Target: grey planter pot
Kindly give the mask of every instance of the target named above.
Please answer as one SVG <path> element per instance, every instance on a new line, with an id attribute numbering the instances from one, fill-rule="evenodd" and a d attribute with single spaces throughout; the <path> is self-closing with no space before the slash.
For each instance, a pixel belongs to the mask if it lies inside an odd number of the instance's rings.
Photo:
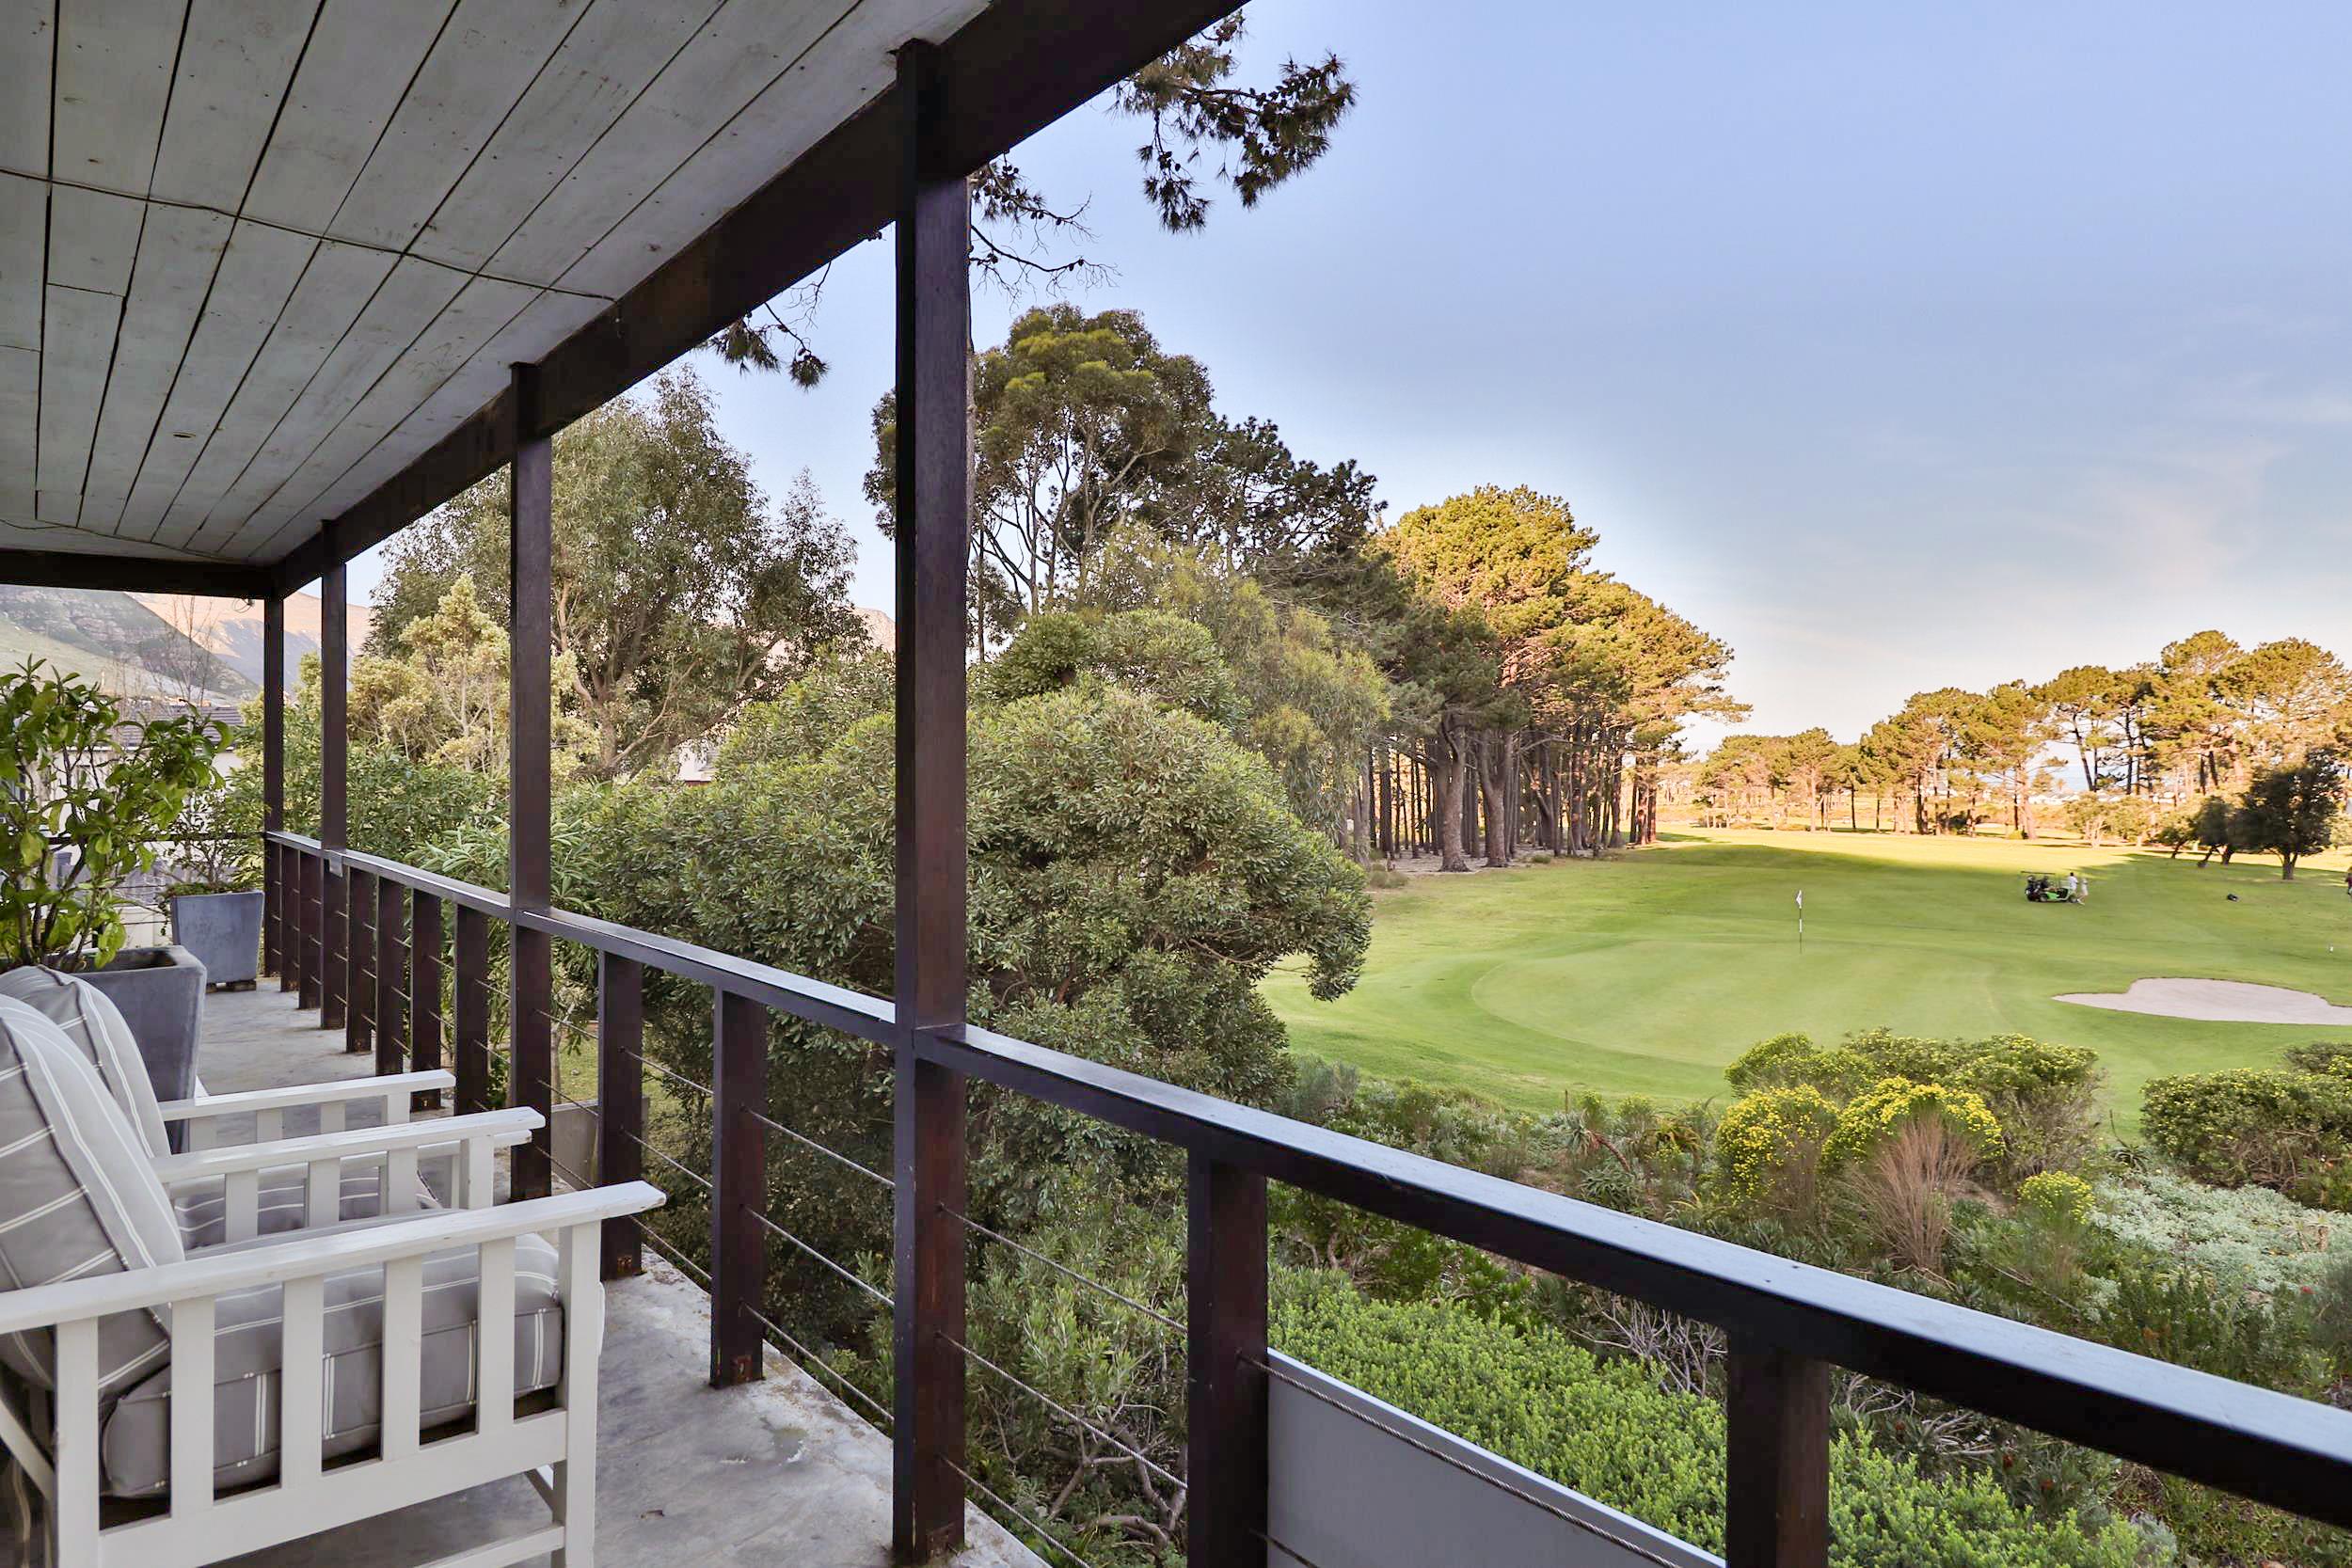
<path id="1" fill-rule="evenodd" d="M 183 1099 L 193 1095 L 201 1015 L 207 974 L 204 965 L 183 946 L 127 950 L 103 968 L 82 975 L 115 1003 L 137 1042 L 158 1101 Z M 173 1128 L 173 1148 L 181 1148 L 182 1128 Z"/>
<path id="2" fill-rule="evenodd" d="M 175 895 L 170 901 L 171 929 L 174 942 L 193 954 L 206 970 L 209 986 L 252 985 L 258 978 L 261 928 L 264 912 L 264 893 L 252 891 Z"/>

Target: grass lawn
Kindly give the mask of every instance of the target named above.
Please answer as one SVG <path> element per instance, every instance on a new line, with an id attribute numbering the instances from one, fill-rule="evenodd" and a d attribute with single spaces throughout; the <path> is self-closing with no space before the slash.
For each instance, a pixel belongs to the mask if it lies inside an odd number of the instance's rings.
<path id="1" fill-rule="evenodd" d="M 1455 1085 L 1520 1108 L 1554 1109 L 1567 1088 L 1687 1099 L 1724 1095 L 1721 1068 L 1754 1041 L 1788 1029 L 1827 1039 L 1873 1024 L 1932 1037 L 2016 1032 L 2093 1048 L 2106 1068 L 2112 1109 L 2128 1132 L 2145 1082 L 2171 1072 L 2274 1062 L 2281 1048 L 2310 1037 L 2352 1037 L 2352 1028 L 2188 1022 L 2056 1003 L 2056 993 L 2121 991 L 2135 978 L 2167 976 L 2233 979 L 2293 987 L 2352 1006 L 2352 900 L 2344 894 L 2343 851 L 2305 864 L 2289 883 L 2267 858 L 2198 870 L 2195 856 L 2050 843 L 1694 829 L 1608 862 L 1568 862 L 1467 876 L 1430 876 L 1379 895 L 1364 979 L 1337 1004 L 1315 1003 L 1295 974 L 1275 974 L 1264 989 L 1296 1052 L 1352 1063 L 1375 1075 Z M 2074 869 L 2092 878 L 2089 904 L 2032 906 L 2022 899 L 2024 872 Z M 1804 891 L 1804 946 L 1795 942 L 1794 897 Z"/>

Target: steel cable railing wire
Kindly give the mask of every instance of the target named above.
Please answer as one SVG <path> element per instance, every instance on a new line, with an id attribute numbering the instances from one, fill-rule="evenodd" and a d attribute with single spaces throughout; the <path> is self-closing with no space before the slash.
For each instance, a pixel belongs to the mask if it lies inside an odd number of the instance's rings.
<path id="1" fill-rule="evenodd" d="M 891 1296 L 758 1211 L 746 1206 L 744 1212 L 759 1226 L 782 1239 L 886 1307 L 895 1310 L 895 1303 Z"/>
<path id="2" fill-rule="evenodd" d="M 651 1155 L 698 1185 L 707 1194 L 713 1193 L 715 1188 L 709 1180 L 663 1151 L 656 1148 L 636 1132 L 624 1129 L 624 1132 L 643 1151 Z"/>
<path id="3" fill-rule="evenodd" d="M 816 1353 L 755 1307 L 745 1306 L 742 1309 L 780 1341 L 776 1347 L 795 1358 L 795 1364 L 804 1370 L 822 1374 L 834 1381 L 843 1391 L 850 1395 L 881 1420 L 895 1425 L 893 1414 L 846 1376 L 829 1365 Z"/>
<path id="4" fill-rule="evenodd" d="M 895 1190 L 895 1181 L 850 1157 L 757 1111 L 746 1111 L 746 1115 L 764 1128 L 776 1132 L 813 1150 L 855 1171 L 886 1189 Z"/>
<path id="5" fill-rule="evenodd" d="M 976 1232 L 1035 1260 L 1118 1303 L 1178 1334 L 1186 1333 L 1184 1325 L 1152 1307 L 1110 1288 L 943 1204 L 937 1206 L 938 1210 Z"/>
<path id="6" fill-rule="evenodd" d="M 965 1356 L 1084 1431 L 1159 1477 L 1181 1492 L 1187 1490 L 1187 1483 L 1136 1449 L 1109 1433 L 1028 1383 L 958 1339 L 943 1334 L 942 1338 L 957 1347 Z"/>
<path id="7" fill-rule="evenodd" d="M 693 1277 L 708 1291 L 713 1278 L 707 1270 L 696 1264 L 661 1239 L 650 1226 L 641 1225 L 639 1232 L 641 1241 L 651 1246 L 668 1260 Z"/>
<path id="8" fill-rule="evenodd" d="M 971 1487 L 1000 1509 L 1012 1515 L 1048 1545 L 1080 1568 L 1094 1568 L 1088 1560 L 1063 1543 L 1031 1514 L 1007 1499 L 959 1465 L 942 1456 L 941 1462 L 957 1474 Z"/>

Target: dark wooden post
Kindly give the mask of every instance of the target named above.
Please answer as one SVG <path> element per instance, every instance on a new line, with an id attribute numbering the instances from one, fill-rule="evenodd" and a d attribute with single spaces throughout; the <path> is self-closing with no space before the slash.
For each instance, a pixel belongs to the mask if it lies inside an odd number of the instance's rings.
<path id="1" fill-rule="evenodd" d="M 323 899 L 324 890 L 321 857 L 309 851 L 296 851 L 297 886 L 296 895 L 300 914 L 297 1006 L 305 1010 L 323 1006 L 324 942 Z"/>
<path id="2" fill-rule="evenodd" d="M 1827 1364 L 1735 1339 L 1728 1358 L 1726 1408 L 1727 1427 L 1726 1568 L 1824 1568 L 1828 1552 L 1828 1477 L 1830 1444 L 1830 1370 Z"/>
<path id="3" fill-rule="evenodd" d="M 287 989 L 291 982 L 284 956 L 284 924 L 285 903 L 281 882 L 278 847 L 264 837 L 260 845 L 260 852 L 264 898 L 264 909 L 262 936 L 262 974 L 278 976 L 280 990 Z"/>
<path id="4" fill-rule="evenodd" d="M 965 1445 L 965 1240 L 961 1222 L 966 1192 L 965 1086 L 962 1075 L 916 1059 L 915 1043 L 924 1034 L 960 1026 L 965 1020 L 966 895 L 965 760 L 966 534 L 970 492 L 967 404 L 969 170 L 948 165 L 938 150 L 946 118 L 933 46 L 916 40 L 900 49 L 896 90 L 904 161 L 897 230 L 897 608 L 900 641 L 896 680 L 897 1021 L 900 1028 L 895 1069 L 894 1553 L 904 1562 L 948 1555 L 963 1544 Z"/>
<path id="5" fill-rule="evenodd" d="M 551 440 L 543 428 L 537 367 L 514 366 L 509 391 L 517 429 L 510 488 L 510 708 L 511 802 L 509 893 L 516 911 L 546 911 L 550 901 L 551 681 Z M 528 1146 L 515 1149 L 511 1190 L 516 1199 L 545 1196 L 551 1182 L 552 1089 L 551 940 L 516 919 L 510 927 L 509 1104 L 537 1110 L 546 1120 Z"/>
<path id="6" fill-rule="evenodd" d="M 641 1144 L 644 1125 L 643 1015 L 643 965 L 608 953 L 600 955 L 598 985 L 598 1109 L 596 1175 L 599 1184 L 615 1184 L 642 1179 L 644 1165 Z M 642 1273 L 642 1240 L 636 1216 L 607 1220 L 602 1227 L 600 1277 L 609 1280 Z"/>
<path id="7" fill-rule="evenodd" d="M 410 928 L 411 953 L 409 1022 L 412 1069 L 421 1072 L 443 1067 L 443 1018 L 442 1009 L 444 923 L 441 899 L 419 890 L 413 894 Z M 437 1090 L 419 1092 L 412 1100 L 413 1110 L 437 1110 L 442 1106 L 443 1095 Z"/>
<path id="8" fill-rule="evenodd" d="M 489 1040 L 491 1022 L 489 916 L 462 903 L 455 911 L 452 988 L 456 1113 L 461 1115 L 491 1110 Z"/>
<path id="9" fill-rule="evenodd" d="M 377 997 L 375 925 L 377 912 L 376 879 L 369 873 L 351 868 L 343 879 L 347 907 L 348 954 L 346 971 L 349 982 L 345 1052 L 358 1054 L 372 1052 L 374 1044 Z"/>
<path id="10" fill-rule="evenodd" d="M 330 563 L 322 575 L 321 690 L 321 806 L 319 837 L 323 854 L 320 892 L 322 942 L 321 1028 L 343 1028 L 352 990 L 346 880 L 334 859 L 347 848 L 347 684 L 348 669 L 346 575 L 334 525 L 322 527 Z"/>
<path id="11" fill-rule="evenodd" d="M 1268 1396 L 1265 1362 L 1268 1305 L 1267 1198 L 1264 1178 L 1216 1163 L 1198 1151 L 1189 1156 L 1187 1212 L 1187 1479 L 1188 1559 L 1203 1562 L 1263 1561 L 1268 1502 Z"/>
<path id="12" fill-rule="evenodd" d="M 284 830 L 283 596 L 274 591 L 263 600 L 262 656 L 262 826 L 265 832 Z M 289 958 L 287 867 L 279 847 L 264 839 L 262 855 L 265 895 L 263 971 L 278 975 L 281 991 L 293 986 Z"/>
<path id="13" fill-rule="evenodd" d="M 759 1307 L 764 1285 L 765 1238 L 755 1215 L 764 1216 L 767 1203 L 764 1130 L 753 1113 L 765 1114 L 768 1022 L 765 1008 L 753 1000 L 720 990 L 714 1006 L 713 1187 L 710 1203 L 712 1300 L 710 1383 L 719 1388 L 760 1378 L 763 1342 L 760 1325 L 748 1309 Z"/>
<path id="14" fill-rule="evenodd" d="M 385 1075 L 406 1070 L 408 1036 L 408 942 L 405 926 L 408 889 L 388 878 L 378 878 L 375 920 L 375 1001 L 374 1006 L 376 1070 Z"/>

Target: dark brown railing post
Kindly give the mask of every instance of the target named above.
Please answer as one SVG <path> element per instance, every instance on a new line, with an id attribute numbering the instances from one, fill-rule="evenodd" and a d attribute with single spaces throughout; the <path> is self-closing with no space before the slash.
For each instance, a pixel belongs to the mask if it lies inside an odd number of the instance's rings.
<path id="1" fill-rule="evenodd" d="M 260 847 L 264 905 L 261 974 L 280 976 L 280 990 L 286 986 L 283 954 L 283 927 L 284 904 L 278 847 L 263 837 Z"/>
<path id="2" fill-rule="evenodd" d="M 893 1552 L 900 1561 L 924 1561 L 961 1547 L 964 1523 L 966 1089 L 963 1075 L 920 1057 L 923 1041 L 966 1022 L 966 564 L 970 475 L 967 409 L 969 174 L 942 147 L 948 119 L 934 46 L 916 40 L 899 49 L 897 89 L 903 154 L 897 230 L 897 489 L 896 861 L 895 1074 Z"/>
<path id="3" fill-rule="evenodd" d="M 1824 1568 L 1828 1552 L 1828 1478 L 1830 1445 L 1830 1370 L 1827 1364 L 1734 1338 L 1728 1361 L 1726 1407 L 1727 1428 L 1726 1568 Z"/>
<path id="4" fill-rule="evenodd" d="M 297 851 L 299 880 L 297 895 L 302 912 L 297 1003 L 300 1009 L 322 1008 L 323 1005 L 325 960 L 325 880 L 321 857 L 308 850 Z"/>
<path id="5" fill-rule="evenodd" d="M 323 860 L 320 878 L 322 939 L 320 1028 L 338 1031 L 346 1027 L 353 973 L 348 926 L 350 878 Z"/>
<path id="6" fill-rule="evenodd" d="M 641 1143 L 644 1126 L 643 1017 L 643 965 L 608 953 L 600 955 L 598 984 L 598 1055 L 596 1180 L 611 1185 L 642 1179 L 644 1167 Z M 600 1277 L 607 1281 L 642 1273 L 642 1239 L 636 1215 L 607 1220 L 602 1227 Z"/>
<path id="7" fill-rule="evenodd" d="M 765 1238 L 755 1215 L 766 1215 L 767 1193 L 764 1130 L 755 1115 L 767 1113 L 766 1067 L 769 1022 L 765 1008 L 753 999 L 719 990 L 714 1006 L 713 1189 L 710 1199 L 712 1304 L 710 1383 L 721 1387 L 758 1379 L 762 1370 L 762 1332 L 751 1310 L 760 1307 L 764 1282 Z"/>
<path id="8" fill-rule="evenodd" d="M 276 874 L 279 879 L 280 911 L 279 917 L 280 961 L 278 975 L 280 991 L 298 991 L 304 940 L 302 917 L 300 856 L 288 846 L 271 846 Z"/>
<path id="9" fill-rule="evenodd" d="M 321 764 L 319 840 L 321 858 L 320 910 L 322 942 L 320 1028 L 344 1028 L 352 993 L 350 962 L 348 879 L 333 861 L 348 847 L 347 771 L 347 696 L 348 653 L 347 577 L 336 527 L 331 521 L 321 526 L 327 562 L 320 579 L 322 626 L 320 641 Z"/>
<path id="10" fill-rule="evenodd" d="M 1187 1160 L 1187 1559 L 1201 1562 L 1263 1561 L 1268 1504 L 1268 1382 L 1265 1370 L 1268 1298 L 1267 1191 L 1264 1177 L 1216 1163 L 1197 1150 Z"/>
<path id="11" fill-rule="evenodd" d="M 388 878 L 378 878 L 375 921 L 375 997 L 374 1007 L 376 1071 L 387 1075 L 406 1070 L 407 1042 L 408 943 L 405 928 L 407 889 Z"/>
<path id="12" fill-rule="evenodd" d="M 489 1043 L 491 1020 L 489 919 L 482 911 L 461 903 L 456 910 L 453 943 L 453 1010 L 456 1115 L 491 1110 Z"/>
<path id="13" fill-rule="evenodd" d="M 361 1053 L 373 1052 L 376 1033 L 377 956 L 374 935 L 377 915 L 376 879 L 369 873 L 347 867 L 344 879 L 348 904 L 347 927 L 346 993 L 348 1006 L 345 1047 L 346 1053 Z"/>
<path id="14" fill-rule="evenodd" d="M 509 394 L 516 427 L 510 487 L 510 844 L 509 892 L 515 916 L 510 925 L 509 1105 L 535 1110 L 545 1118 L 529 1144 L 513 1151 L 512 1196 L 517 1199 L 546 1196 L 551 1189 L 553 1043 L 551 937 L 525 926 L 521 914 L 549 910 L 551 895 L 551 697 L 552 622 L 551 436 L 544 427 L 537 366 L 512 366 Z"/>
<path id="15" fill-rule="evenodd" d="M 264 834 L 283 830 L 285 741 L 283 706 L 284 665 L 284 605 L 282 594 L 273 591 L 263 601 L 262 704 L 262 828 Z M 278 974 L 281 991 L 292 984 L 287 973 L 287 868 L 281 847 L 263 837 L 262 850 L 265 895 L 263 973 Z"/>
<path id="16" fill-rule="evenodd" d="M 444 927 L 442 903 L 438 897 L 417 889 L 413 895 L 411 909 L 410 1021 L 411 1068 L 421 1072 L 443 1067 L 442 997 Z M 439 1090 L 420 1091 L 412 1100 L 412 1110 L 440 1109 L 443 1097 Z"/>

